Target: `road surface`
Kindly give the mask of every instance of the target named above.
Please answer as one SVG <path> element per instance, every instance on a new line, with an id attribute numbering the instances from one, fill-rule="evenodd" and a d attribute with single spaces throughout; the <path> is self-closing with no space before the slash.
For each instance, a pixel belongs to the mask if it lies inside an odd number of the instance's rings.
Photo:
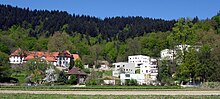
<path id="1" fill-rule="evenodd" d="M 31 91 L 15 90 L 0 90 L 0 93 L 12 93 L 16 94 L 19 93 L 36 94 L 65 94 L 82 95 L 220 95 L 220 91 Z"/>

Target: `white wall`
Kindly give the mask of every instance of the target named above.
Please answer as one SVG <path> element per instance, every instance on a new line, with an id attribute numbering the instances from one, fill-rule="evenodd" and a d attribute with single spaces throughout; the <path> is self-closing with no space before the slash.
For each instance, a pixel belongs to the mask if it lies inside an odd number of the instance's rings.
<path id="1" fill-rule="evenodd" d="M 156 64 L 144 64 L 140 66 L 140 74 L 145 74 L 149 75 L 149 80 L 157 80 L 158 70 L 158 65 Z M 153 62 L 156 60 L 152 61 Z"/>
<path id="2" fill-rule="evenodd" d="M 128 63 L 135 63 L 135 67 L 138 67 L 139 69 L 140 65 L 142 65 L 144 63 L 149 63 L 150 61 L 150 57 L 149 56 L 139 55 L 135 55 L 133 56 L 128 56 Z"/>
<path id="3" fill-rule="evenodd" d="M 9 60 L 11 64 L 18 64 L 23 63 L 24 58 L 21 59 L 19 56 L 11 56 L 10 55 Z"/>
<path id="4" fill-rule="evenodd" d="M 174 57 L 175 59 L 176 51 L 169 49 L 165 49 L 163 50 L 162 50 L 160 54 L 161 54 L 161 59 L 164 60 L 173 60 Z"/>
<path id="5" fill-rule="evenodd" d="M 62 57 L 58 56 L 57 59 L 57 63 L 55 63 L 59 66 L 68 67 L 68 65 L 70 62 L 70 58 L 68 57 Z M 61 60 L 61 65 L 60 63 Z"/>
<path id="6" fill-rule="evenodd" d="M 145 81 L 145 75 L 143 74 L 120 74 L 120 79 L 122 84 L 125 83 L 126 80 L 130 80 L 133 79 L 137 81 L 139 85 L 145 84 L 146 79 Z"/>
<path id="7" fill-rule="evenodd" d="M 113 63 L 114 67 L 115 67 L 112 74 L 114 75 L 112 76 L 118 77 L 121 70 L 126 73 L 134 74 L 135 72 L 135 63 L 120 62 L 119 62 L 117 63 Z"/>

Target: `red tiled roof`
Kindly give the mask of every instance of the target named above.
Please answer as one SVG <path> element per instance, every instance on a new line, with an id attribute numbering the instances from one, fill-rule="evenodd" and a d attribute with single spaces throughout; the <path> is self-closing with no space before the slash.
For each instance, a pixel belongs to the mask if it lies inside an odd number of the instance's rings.
<path id="1" fill-rule="evenodd" d="M 12 53 L 11 52 L 11 56 L 19 56 L 19 53 L 23 51 L 19 48 L 16 50 Z"/>
<path id="2" fill-rule="evenodd" d="M 57 56 L 59 56 L 61 54 L 66 55 L 64 56 L 69 57 L 73 56 L 74 60 L 80 59 L 79 55 L 77 54 L 72 54 L 67 50 L 66 50 L 62 52 L 47 52 L 33 51 L 26 51 L 22 53 L 23 57 L 25 55 L 27 55 L 24 60 L 27 60 L 25 61 L 32 59 L 36 57 L 41 58 L 41 57 L 45 57 L 45 60 L 53 62 L 56 61 Z M 19 48 L 12 53 L 11 52 L 11 56 L 17 56 L 23 51 Z"/>
<path id="3" fill-rule="evenodd" d="M 44 59 L 50 62 L 55 62 L 57 60 L 53 57 L 47 57 Z"/>
<path id="4" fill-rule="evenodd" d="M 80 58 L 78 54 L 72 54 L 74 59 L 74 60 L 78 60 L 76 59 L 80 60 Z"/>
<path id="5" fill-rule="evenodd" d="M 26 61 L 34 58 L 34 56 L 32 55 L 28 55 L 27 58 L 26 56 L 24 60 Z"/>
<path id="6" fill-rule="evenodd" d="M 86 73 L 80 70 L 80 68 L 73 67 L 71 70 L 69 70 L 67 74 L 75 74 L 84 75 L 88 75 Z"/>

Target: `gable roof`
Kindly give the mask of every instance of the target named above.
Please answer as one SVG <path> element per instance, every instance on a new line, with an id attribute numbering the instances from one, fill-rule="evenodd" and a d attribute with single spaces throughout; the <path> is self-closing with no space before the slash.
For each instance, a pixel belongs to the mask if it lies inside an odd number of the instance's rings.
<path id="1" fill-rule="evenodd" d="M 80 59 L 80 58 L 78 54 L 72 54 L 72 55 L 74 59 L 74 61 L 78 59 L 79 61 Z"/>
<path id="2" fill-rule="evenodd" d="M 19 48 L 12 53 L 11 54 L 10 56 L 20 56 L 18 55 L 22 52 L 21 48 Z M 23 53 L 22 54 L 23 56 Z"/>
<path id="3" fill-rule="evenodd" d="M 21 52 L 23 57 L 24 55 L 24 60 L 27 61 L 36 57 L 40 58 L 45 57 L 45 60 L 52 62 L 56 62 L 57 58 L 57 56 L 62 55 L 63 55 L 67 57 L 71 57 L 71 55 L 74 59 L 75 60 L 79 59 L 80 61 L 80 58 L 78 54 L 72 54 L 67 50 L 66 50 L 62 52 L 49 52 L 33 51 L 21 51 L 23 50 L 19 48 L 12 53 L 11 54 L 10 56 L 19 56 Z"/>
<path id="4" fill-rule="evenodd" d="M 74 67 L 70 70 L 69 70 L 67 74 L 73 74 L 84 75 L 88 75 L 86 73 L 80 70 L 80 68 Z"/>

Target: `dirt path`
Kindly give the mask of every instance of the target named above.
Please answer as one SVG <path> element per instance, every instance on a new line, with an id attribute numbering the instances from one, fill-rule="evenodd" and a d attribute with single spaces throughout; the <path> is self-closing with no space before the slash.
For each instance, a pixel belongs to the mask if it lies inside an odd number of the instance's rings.
<path id="1" fill-rule="evenodd" d="M 220 91 L 28 91 L 12 90 L 0 90 L 0 93 L 15 93 L 15 94 L 19 93 L 36 94 L 67 94 L 84 95 L 220 95 Z"/>

